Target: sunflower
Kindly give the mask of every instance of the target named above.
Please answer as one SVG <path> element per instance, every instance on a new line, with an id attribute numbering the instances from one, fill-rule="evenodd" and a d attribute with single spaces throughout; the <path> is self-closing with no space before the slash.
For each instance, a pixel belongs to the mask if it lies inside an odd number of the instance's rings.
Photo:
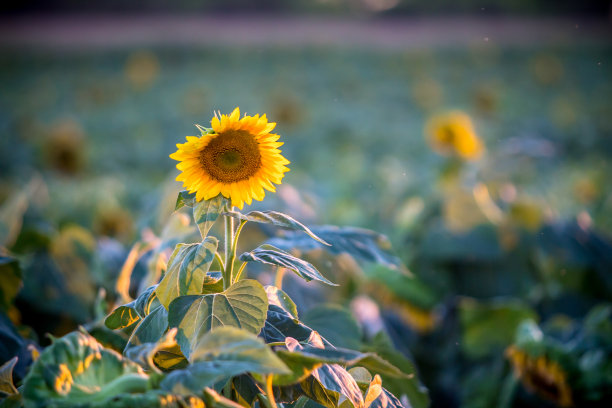
<path id="1" fill-rule="evenodd" d="M 568 383 L 566 374 L 562 367 L 556 362 L 543 355 L 535 357 L 529 355 L 515 346 L 510 346 L 506 351 L 506 357 L 510 360 L 516 377 L 520 378 L 525 388 L 555 403 L 561 407 L 569 407 L 573 406 L 572 394 L 571 389 Z"/>
<path id="2" fill-rule="evenodd" d="M 240 111 L 238 107 L 229 115 L 215 115 L 211 121 L 211 129 L 199 127 L 202 133 L 201 137 L 187 136 L 187 143 L 177 144 L 178 150 L 169 157 L 180 162 L 175 166 L 183 172 L 175 179 L 183 182 L 184 187 L 191 193 L 196 193 L 196 201 L 211 199 L 219 194 L 231 200 L 232 205 L 242 209 L 245 202 L 250 205 L 253 199 L 261 201 L 265 194 L 264 189 L 275 192 L 275 186 L 271 183 L 280 184 L 285 172 L 290 171 L 285 165 L 290 163 L 282 155 L 278 147 L 284 143 L 278 142 L 279 135 L 271 133 L 277 123 L 269 123 L 265 115 L 244 116 L 240 119 Z"/>
<path id="3" fill-rule="evenodd" d="M 454 155 L 469 160 L 475 160 L 481 157 L 484 150 L 483 144 L 473 128 L 472 121 L 468 115 L 459 111 L 453 111 L 441 115 L 435 116 L 429 120 L 426 126 L 426 133 L 429 142 L 433 149 L 437 152 L 444 155 Z"/>

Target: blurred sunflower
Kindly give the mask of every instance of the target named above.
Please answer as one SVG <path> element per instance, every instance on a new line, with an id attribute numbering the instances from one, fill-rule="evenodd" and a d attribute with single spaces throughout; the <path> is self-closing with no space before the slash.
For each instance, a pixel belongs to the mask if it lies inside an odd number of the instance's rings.
<path id="1" fill-rule="evenodd" d="M 515 346 L 511 346 L 506 351 L 506 355 L 512 364 L 515 375 L 521 380 L 525 388 L 555 403 L 561 407 L 568 407 L 573 406 L 572 393 L 566 377 L 566 373 L 559 364 L 543 355 L 535 357 L 529 355 Z"/>
<path id="2" fill-rule="evenodd" d="M 460 157 L 467 160 L 475 160 L 481 157 L 484 151 L 484 147 L 481 140 L 475 132 L 470 117 L 465 113 L 458 111 L 452 111 L 447 113 L 439 115 L 433 117 L 427 122 L 425 130 L 428 140 L 432 148 L 437 152 L 444 155 L 452 155 Z"/>
<path id="3" fill-rule="evenodd" d="M 245 116 L 241 119 L 238 107 L 229 115 L 215 116 L 211 121 L 211 129 L 199 127 L 202 133 L 202 137 L 188 136 L 186 143 L 176 145 L 178 150 L 169 157 L 180 162 L 175 166 L 183 172 L 175 179 L 183 182 L 184 187 L 191 193 L 196 193 L 196 200 L 210 199 L 220 194 L 231 200 L 232 205 L 242 209 L 245 202 L 250 205 L 253 199 L 261 201 L 265 194 L 264 189 L 274 192 L 276 187 L 271 183 L 280 184 L 285 172 L 290 171 L 285 165 L 290 163 L 282 155 L 278 147 L 284 143 L 278 142 L 279 135 L 271 133 L 277 123 L 269 123 L 265 115 Z"/>

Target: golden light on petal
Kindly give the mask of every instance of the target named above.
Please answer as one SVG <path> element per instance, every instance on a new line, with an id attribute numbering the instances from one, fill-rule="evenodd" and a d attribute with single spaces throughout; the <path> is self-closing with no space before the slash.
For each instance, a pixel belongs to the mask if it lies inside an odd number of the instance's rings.
<path id="1" fill-rule="evenodd" d="M 432 117 L 427 123 L 425 130 L 427 138 L 433 150 L 444 155 L 452 155 L 460 157 L 467 160 L 475 160 L 481 157 L 484 151 L 484 147 L 481 140 L 475 132 L 470 118 L 467 114 L 457 111 L 454 111 Z"/>
<path id="2" fill-rule="evenodd" d="M 544 398 L 554 402 L 561 407 L 569 407 L 573 406 L 572 393 L 566 378 L 566 374 L 562 367 L 556 362 L 544 356 L 533 357 L 529 355 L 515 346 L 510 346 L 506 351 L 506 355 L 513 367 L 515 376 L 520 379 L 526 389 Z"/>
<path id="3" fill-rule="evenodd" d="M 262 201 L 266 190 L 275 192 L 275 184 L 280 184 L 285 172 L 290 171 L 285 165 L 290 163 L 281 154 L 279 148 L 283 144 L 278 141 L 279 135 L 271 133 L 276 124 L 268 122 L 266 115 L 245 116 L 241 119 L 238 107 L 229 115 L 215 116 L 211 121 L 211 128 L 209 132 L 204 131 L 200 137 L 187 136 L 187 143 L 177 144 L 178 150 L 169 157 L 178 161 L 177 168 L 182 171 L 177 178 L 190 193 L 195 193 L 198 201 L 212 198 L 220 194 L 231 200 L 232 204 L 242 209 L 245 202 L 250 205 L 253 199 Z"/>

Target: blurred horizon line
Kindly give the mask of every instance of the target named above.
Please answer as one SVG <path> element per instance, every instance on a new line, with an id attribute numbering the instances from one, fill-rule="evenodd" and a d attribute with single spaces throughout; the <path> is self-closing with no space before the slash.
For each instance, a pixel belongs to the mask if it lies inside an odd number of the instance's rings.
<path id="1" fill-rule="evenodd" d="M 418 49 L 436 46 L 479 45 L 527 46 L 536 45 L 562 45 L 588 43 L 610 44 L 612 39 L 612 25 L 609 19 L 588 17 L 502 17 L 498 16 L 474 17 L 469 16 L 361 18 L 296 16 L 222 15 L 209 16 L 157 15 L 70 14 L 66 15 L 40 15 L 0 17 L 0 47 L 36 47 L 60 49 L 105 48 L 125 48 L 137 46 L 203 46 L 226 45 L 280 47 L 287 46 L 319 46 L 364 47 L 380 49 Z"/>

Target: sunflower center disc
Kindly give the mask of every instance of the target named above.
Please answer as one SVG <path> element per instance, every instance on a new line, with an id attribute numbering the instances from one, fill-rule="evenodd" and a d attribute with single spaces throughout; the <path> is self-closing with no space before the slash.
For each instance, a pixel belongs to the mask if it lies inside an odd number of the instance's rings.
<path id="1" fill-rule="evenodd" d="M 211 177 L 221 182 L 230 183 L 247 179 L 254 175 L 261 168 L 261 156 L 257 142 L 249 132 L 238 130 L 232 130 L 220 134 L 210 142 L 202 151 L 200 157 L 201 164 Z"/>

